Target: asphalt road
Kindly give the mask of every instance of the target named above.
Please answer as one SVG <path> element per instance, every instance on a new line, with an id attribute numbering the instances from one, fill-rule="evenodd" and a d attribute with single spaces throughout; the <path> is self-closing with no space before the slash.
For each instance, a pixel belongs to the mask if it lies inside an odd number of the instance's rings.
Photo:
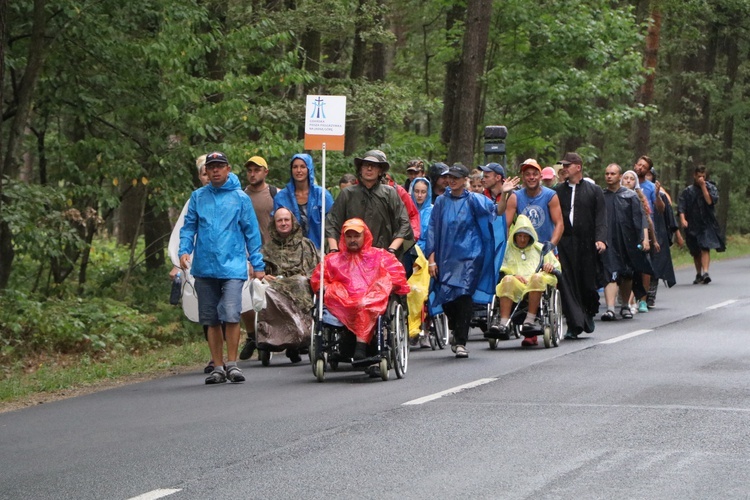
<path id="1" fill-rule="evenodd" d="M 236 385 L 205 386 L 200 372 L 141 383 L 0 415 L 0 499 L 261 498 L 659 498 L 750 498 L 750 344 L 745 338 L 750 330 L 750 258 L 712 264 L 710 285 L 691 285 L 694 273 L 689 269 L 678 272 L 678 286 L 659 290 L 656 308 L 629 321 L 598 323 L 594 334 L 550 348 L 521 349 L 519 340 L 503 341 L 495 352 L 475 333 L 469 360 L 456 360 L 450 351 L 412 351 L 407 378 L 385 382 L 351 371 L 329 372 L 325 383 L 317 383 L 309 366 L 291 365 L 280 355 L 266 369 L 256 361 L 241 363 L 249 382 Z M 465 383 L 475 387 L 438 396 Z"/>

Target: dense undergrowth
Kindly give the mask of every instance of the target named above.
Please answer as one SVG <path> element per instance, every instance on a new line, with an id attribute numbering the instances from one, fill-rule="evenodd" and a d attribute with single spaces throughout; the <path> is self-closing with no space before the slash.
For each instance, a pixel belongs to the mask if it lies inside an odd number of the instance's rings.
<path id="1" fill-rule="evenodd" d="M 77 283 L 66 283 L 53 287 L 25 280 L 20 277 L 34 275 L 33 262 L 22 262 L 16 268 L 22 275 L 16 276 L 11 288 L 3 293 L 0 311 L 0 364 L 6 378 L 36 369 L 37 360 L 45 360 L 48 364 L 58 358 L 81 357 L 93 362 L 107 362 L 124 355 L 136 355 L 171 345 L 179 345 L 196 338 L 196 326 L 185 319 L 180 308 L 169 304 L 170 281 L 167 275 L 169 268 L 149 271 L 142 265 L 136 265 L 127 273 L 128 249 L 117 249 L 113 243 L 101 241 L 92 257 L 91 271 L 82 296 L 76 293 Z"/>

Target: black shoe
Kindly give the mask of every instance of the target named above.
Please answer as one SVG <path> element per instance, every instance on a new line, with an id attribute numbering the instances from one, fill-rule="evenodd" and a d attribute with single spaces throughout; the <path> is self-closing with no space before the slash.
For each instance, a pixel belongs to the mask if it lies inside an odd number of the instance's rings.
<path id="1" fill-rule="evenodd" d="M 241 351 L 239 355 L 239 360 L 247 360 L 251 358 L 256 348 L 256 344 L 254 339 L 248 337 L 245 342 Z"/>
<path id="2" fill-rule="evenodd" d="M 227 379 L 226 374 L 223 368 L 215 368 L 211 373 L 205 380 L 205 384 L 211 385 L 214 384 L 218 384 L 225 383 Z"/>
<path id="3" fill-rule="evenodd" d="M 697 273 L 695 278 L 693 282 L 693 284 L 699 284 L 703 283 L 703 275 L 699 273 Z"/>
<path id="4" fill-rule="evenodd" d="M 235 383 L 243 382 L 246 380 L 241 370 L 237 366 L 233 366 L 228 369 L 226 373 L 226 377 L 230 382 Z"/>
<path id="5" fill-rule="evenodd" d="M 209 361 L 209 362 L 204 368 L 204 373 L 206 374 L 210 374 L 214 369 L 215 368 L 214 363 L 213 361 Z"/>
<path id="6" fill-rule="evenodd" d="M 497 338 L 500 340 L 509 340 L 510 338 L 510 325 L 503 325 L 501 326 L 500 326 Z"/>
<path id="7" fill-rule="evenodd" d="M 709 284 L 711 281 L 711 279 L 708 273 L 704 273 L 702 277 L 702 284 Z"/>
<path id="8" fill-rule="evenodd" d="M 490 327 L 490 329 L 484 334 L 484 338 L 489 339 L 510 340 L 510 326 L 506 325 L 500 325 L 499 322 L 496 328 Z"/>
<path id="9" fill-rule="evenodd" d="M 542 326 L 538 317 L 532 322 L 525 322 L 522 326 L 521 330 L 523 334 L 534 333 L 541 332 Z"/>
<path id="10" fill-rule="evenodd" d="M 587 333 L 591 333 L 595 331 L 595 326 L 594 317 L 587 314 L 585 319 L 583 331 Z"/>
<path id="11" fill-rule="evenodd" d="M 286 351 L 286 355 L 291 362 L 292 363 L 298 363 L 302 361 L 302 359 L 300 355 L 298 350 L 294 349 L 287 349 Z"/>
<path id="12" fill-rule="evenodd" d="M 616 320 L 616 316 L 613 310 L 607 310 L 601 317 L 602 322 L 603 321 L 614 321 Z"/>
<path id="13" fill-rule="evenodd" d="M 501 326 L 499 314 L 495 314 L 492 319 L 489 326 L 488 331 L 491 335 L 492 338 L 496 338 L 496 337 L 500 332 Z"/>
<path id="14" fill-rule="evenodd" d="M 357 342 L 353 357 L 354 360 L 361 360 L 366 358 L 367 356 L 367 346 L 365 343 L 361 342 Z"/>

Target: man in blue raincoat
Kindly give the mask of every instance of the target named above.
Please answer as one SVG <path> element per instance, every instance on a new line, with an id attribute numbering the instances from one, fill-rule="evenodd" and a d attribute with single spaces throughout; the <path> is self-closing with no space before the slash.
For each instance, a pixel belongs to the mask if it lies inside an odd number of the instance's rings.
<path id="1" fill-rule="evenodd" d="M 240 330 L 239 324 L 242 302 L 241 296 L 243 284 L 248 279 L 248 263 L 252 267 L 255 278 L 262 279 L 265 275 L 265 265 L 260 251 L 261 239 L 257 219 L 249 197 L 243 192 L 238 177 L 232 173 L 226 156 L 220 152 L 214 152 L 207 155 L 205 166 L 211 183 L 193 192 L 188 203 L 188 208 L 180 234 L 179 258 L 181 268 L 187 270 L 191 265 L 191 252 L 194 256 L 190 271 L 195 278 L 195 289 L 198 297 L 199 321 L 208 326 L 207 339 L 215 367 L 205 381 L 206 385 L 222 383 L 228 379 L 232 382 L 241 382 L 246 379 L 237 365 Z M 221 325 L 224 321 L 227 350 L 227 362 L 223 363 L 224 337 Z"/>
<path id="2" fill-rule="evenodd" d="M 444 194 L 437 197 L 430 220 L 425 253 L 428 257 L 430 274 L 435 280 L 435 302 L 442 305 L 454 335 L 452 349 L 458 358 L 467 358 L 469 353 L 466 347 L 470 323 L 473 314 L 472 297 L 477 291 L 490 295 L 494 292 L 497 278 L 494 271 L 494 257 L 495 243 L 493 223 L 497 216 L 497 205 L 485 196 L 467 191 L 464 186 L 469 171 L 463 164 L 455 164 L 442 174 L 448 181 L 448 188 Z"/>
<path id="3" fill-rule="evenodd" d="M 322 221 L 321 206 L 325 197 L 325 208 L 327 213 L 333 204 L 333 197 L 328 191 L 316 184 L 312 157 L 308 154 L 295 154 L 290 163 L 290 170 L 291 178 L 284 188 L 278 192 L 274 199 L 274 212 L 280 207 L 286 208 L 292 212 L 302 229 L 302 234 L 311 240 L 321 250 L 321 233 Z"/>

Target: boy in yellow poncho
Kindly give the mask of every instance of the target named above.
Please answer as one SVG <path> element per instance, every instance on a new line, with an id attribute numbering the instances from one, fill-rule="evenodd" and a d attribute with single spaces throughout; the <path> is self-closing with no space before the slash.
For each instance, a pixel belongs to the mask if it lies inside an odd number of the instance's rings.
<path id="1" fill-rule="evenodd" d="M 488 336 L 509 339 L 510 317 L 513 304 L 520 302 L 528 293 L 528 311 L 521 330 L 526 334 L 541 331 L 541 326 L 537 314 L 543 293 L 547 286 L 555 286 L 558 280 L 552 272 L 560 269 L 560 263 L 551 252 L 545 255 L 542 270 L 537 272 L 542 254 L 543 245 L 537 241 L 537 235 L 529 218 L 520 214 L 510 232 L 509 241 L 500 272 L 505 275 L 495 289 L 500 302 L 499 320 L 493 321 Z M 526 346 L 537 345 L 537 335 L 526 335 L 521 345 Z"/>
<path id="2" fill-rule="evenodd" d="M 408 280 L 410 291 L 407 297 L 407 303 L 409 312 L 408 323 L 408 330 L 411 345 L 426 348 L 430 347 L 426 332 L 422 333 L 422 328 L 424 304 L 427 299 L 429 292 L 430 275 L 428 269 L 428 263 L 422 251 L 418 246 L 413 246 L 417 253 L 417 257 L 414 262 L 413 273 Z"/>

